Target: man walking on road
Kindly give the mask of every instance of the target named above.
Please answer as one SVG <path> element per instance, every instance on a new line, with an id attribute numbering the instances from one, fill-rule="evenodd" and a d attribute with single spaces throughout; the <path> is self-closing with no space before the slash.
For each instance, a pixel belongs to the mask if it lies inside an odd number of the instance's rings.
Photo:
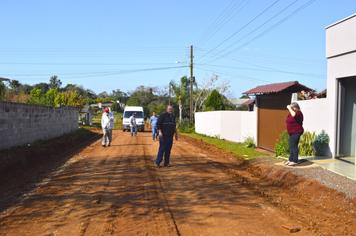
<path id="1" fill-rule="evenodd" d="M 137 126 L 136 117 L 136 113 L 133 113 L 131 117 L 129 119 L 130 124 L 130 128 L 131 136 L 133 136 L 133 135 L 137 136 Z"/>
<path id="2" fill-rule="evenodd" d="M 109 113 L 109 108 L 105 107 L 103 112 L 101 120 L 101 124 L 103 132 L 102 142 L 102 146 L 104 147 L 112 145 L 111 144 L 112 135 L 111 123 Z"/>
<path id="3" fill-rule="evenodd" d="M 152 131 L 152 138 L 154 142 L 157 139 L 158 135 L 158 131 L 157 127 L 158 117 L 157 117 L 155 112 L 153 112 L 151 117 L 150 118 L 150 124 Z"/>
<path id="4" fill-rule="evenodd" d="M 164 166 L 168 167 L 170 164 L 170 157 L 171 149 L 173 145 L 173 136 L 175 136 L 175 139 L 178 140 L 178 134 L 176 128 L 176 122 L 175 117 L 173 113 L 173 108 L 170 104 L 167 108 L 166 112 L 163 113 L 159 116 L 157 124 L 159 135 L 159 148 L 156 161 L 155 162 L 155 163 L 159 168 L 162 161 L 164 155 Z"/>

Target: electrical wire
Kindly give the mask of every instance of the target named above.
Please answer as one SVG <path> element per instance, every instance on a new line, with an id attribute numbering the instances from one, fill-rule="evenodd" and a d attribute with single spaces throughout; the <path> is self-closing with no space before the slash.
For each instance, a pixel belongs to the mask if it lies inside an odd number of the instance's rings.
<path id="1" fill-rule="evenodd" d="M 202 58 L 206 57 L 206 56 L 214 51 L 228 41 L 234 37 L 251 24 L 277 4 L 281 0 L 277 0 L 273 2 L 269 5 L 260 12 L 249 21 L 241 27 L 236 31 L 223 40 L 217 45 L 213 48 L 211 49 L 200 58 Z"/>
<path id="2" fill-rule="evenodd" d="M 218 57 L 213 60 L 217 60 L 231 54 L 232 53 L 242 48 L 243 48 L 272 30 L 286 21 L 291 17 L 298 13 L 300 11 L 306 8 L 316 1 L 317 0 L 310 0 L 304 4 L 286 16 L 259 34 L 246 42 L 243 44 Z"/>
<path id="3" fill-rule="evenodd" d="M 269 18 L 264 22 L 246 34 L 241 37 L 238 41 L 235 41 L 230 44 L 219 52 L 214 55 L 216 57 L 217 57 L 222 54 L 224 54 L 227 50 L 235 45 L 236 45 L 236 43 L 243 40 L 257 31 L 279 16 L 285 12 L 299 1 L 301 0 L 296 0 L 292 2 L 285 7 L 283 8 L 271 17 Z"/>

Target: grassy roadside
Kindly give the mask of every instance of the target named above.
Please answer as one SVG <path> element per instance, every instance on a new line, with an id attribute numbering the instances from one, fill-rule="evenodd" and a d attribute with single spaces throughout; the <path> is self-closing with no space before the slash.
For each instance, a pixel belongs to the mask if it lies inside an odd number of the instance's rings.
<path id="1" fill-rule="evenodd" d="M 181 133 L 181 135 L 187 136 L 213 145 L 225 151 L 230 152 L 234 154 L 247 160 L 251 160 L 256 158 L 259 157 L 265 156 L 269 156 L 269 154 L 262 152 L 259 151 L 254 148 L 250 148 L 246 147 L 243 143 L 239 143 L 220 139 L 203 135 L 195 133 Z"/>

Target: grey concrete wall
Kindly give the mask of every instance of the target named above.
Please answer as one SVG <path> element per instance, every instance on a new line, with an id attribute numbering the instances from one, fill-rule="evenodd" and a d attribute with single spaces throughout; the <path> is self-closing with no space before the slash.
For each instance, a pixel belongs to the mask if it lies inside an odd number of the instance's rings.
<path id="1" fill-rule="evenodd" d="M 0 102 L 0 150 L 16 146 L 32 143 L 39 140 L 45 140 L 63 135 L 78 129 L 78 109 L 68 107 L 58 108 L 54 108 L 42 106 L 4 102 Z"/>

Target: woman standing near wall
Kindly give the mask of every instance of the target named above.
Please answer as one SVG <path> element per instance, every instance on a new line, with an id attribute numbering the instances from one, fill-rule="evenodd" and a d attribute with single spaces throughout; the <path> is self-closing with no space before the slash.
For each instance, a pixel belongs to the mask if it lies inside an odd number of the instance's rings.
<path id="1" fill-rule="evenodd" d="M 300 110 L 298 103 L 294 102 L 287 106 L 289 113 L 286 120 L 287 132 L 288 130 L 289 138 L 290 154 L 289 159 L 285 164 L 289 166 L 293 166 L 298 164 L 298 160 L 299 152 L 298 146 L 300 138 L 304 131 L 303 124 L 303 114 Z"/>

